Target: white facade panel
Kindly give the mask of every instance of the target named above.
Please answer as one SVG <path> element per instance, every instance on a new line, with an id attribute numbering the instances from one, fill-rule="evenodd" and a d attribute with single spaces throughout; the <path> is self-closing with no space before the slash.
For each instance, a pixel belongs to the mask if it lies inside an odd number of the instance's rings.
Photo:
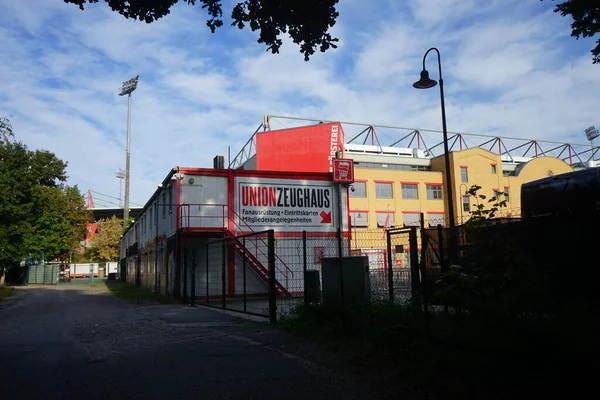
<path id="1" fill-rule="evenodd" d="M 228 177 L 204 176 L 197 176 L 185 175 L 181 181 L 181 200 L 182 227 L 194 227 L 223 228 L 227 228 L 228 192 Z"/>

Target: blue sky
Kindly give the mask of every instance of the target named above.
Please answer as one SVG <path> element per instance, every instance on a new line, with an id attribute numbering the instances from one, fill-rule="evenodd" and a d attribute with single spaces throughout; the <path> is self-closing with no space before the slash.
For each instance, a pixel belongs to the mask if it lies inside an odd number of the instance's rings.
<path id="1" fill-rule="evenodd" d="M 17 138 L 33 148 L 49 149 L 68 162 L 69 184 L 118 197 L 120 184 L 114 173 L 125 165 L 126 99 L 117 95 L 121 82 L 140 74 L 140 84 L 133 98 L 131 172 L 131 201 L 143 205 L 169 170 L 176 165 L 210 167 L 216 154 L 236 153 L 267 114 L 350 121 L 440 130 L 439 94 L 436 90 L 418 91 L 410 86 L 418 77 L 424 51 L 436 45 L 442 53 L 449 130 L 465 132 L 584 143 L 583 128 L 598 124 L 600 66 L 591 64 L 592 41 L 570 38 L 570 20 L 552 12 L 553 2 L 533 0 L 394 0 L 341 0 L 340 16 L 333 32 L 340 40 L 339 49 L 316 55 L 307 64 L 292 41 L 286 40 L 280 54 L 274 56 L 256 41 L 257 33 L 225 26 L 212 35 L 206 26 L 203 9 L 182 4 L 175 7 L 169 16 L 150 25 L 122 18 L 103 3 L 89 6 L 85 12 L 60 0 L 0 0 L 0 115 L 11 115 Z M 426 63 L 435 79 L 435 56 Z"/>

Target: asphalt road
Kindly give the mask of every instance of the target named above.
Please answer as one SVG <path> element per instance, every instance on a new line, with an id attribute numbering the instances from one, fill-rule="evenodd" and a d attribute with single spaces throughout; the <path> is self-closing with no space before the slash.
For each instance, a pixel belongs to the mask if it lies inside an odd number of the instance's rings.
<path id="1" fill-rule="evenodd" d="M 367 379 L 335 364 L 314 362 L 327 359 L 311 346 L 284 334 L 263 323 L 245 321 L 210 310 L 177 305 L 157 306 L 142 306 L 127 304 L 114 297 L 101 284 L 94 288 L 83 285 L 70 285 L 21 288 L 17 299 L 0 307 L 0 399 L 244 399 L 380 399 L 380 394 L 371 393 Z"/>

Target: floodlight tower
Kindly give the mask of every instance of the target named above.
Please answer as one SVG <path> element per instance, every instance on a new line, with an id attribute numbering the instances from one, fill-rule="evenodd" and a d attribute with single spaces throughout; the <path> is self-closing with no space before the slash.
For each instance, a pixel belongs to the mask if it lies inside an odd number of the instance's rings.
<path id="1" fill-rule="evenodd" d="M 131 94 L 137 87 L 139 75 L 134 78 L 127 81 L 123 82 L 121 90 L 119 94 L 121 96 L 128 95 L 127 126 L 126 153 L 125 182 L 125 189 L 123 211 L 123 222 L 125 227 L 129 218 L 129 198 L 130 176 L 130 153 L 131 131 Z"/>
<path id="2" fill-rule="evenodd" d="M 594 148 L 593 141 L 596 138 L 600 136 L 600 132 L 595 126 L 591 126 L 586 129 L 585 128 L 585 133 L 588 140 L 590 141 L 592 149 Z"/>
<path id="3" fill-rule="evenodd" d="M 125 171 L 121 169 L 119 169 L 115 174 L 115 176 L 119 179 L 120 183 L 119 200 L 119 207 L 122 207 L 122 186 L 123 180 L 125 177 Z"/>

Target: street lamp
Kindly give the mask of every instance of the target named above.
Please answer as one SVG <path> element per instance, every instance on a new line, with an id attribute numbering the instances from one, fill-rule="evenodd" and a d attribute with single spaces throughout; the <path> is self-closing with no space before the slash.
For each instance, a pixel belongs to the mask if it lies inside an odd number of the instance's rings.
<path id="1" fill-rule="evenodd" d="M 125 172 L 121 169 L 119 169 L 115 174 L 115 175 L 120 181 L 119 201 L 119 207 L 123 206 L 122 205 L 122 182 L 125 177 Z"/>
<path id="2" fill-rule="evenodd" d="M 439 79 L 439 83 L 441 102 L 442 123 L 443 129 L 443 137 L 446 178 L 446 188 L 448 204 L 448 215 L 450 229 L 455 226 L 454 216 L 452 186 L 452 178 L 450 168 L 450 160 L 448 144 L 448 140 L 446 120 L 442 72 L 440 51 L 436 48 L 430 48 L 425 54 L 423 58 L 423 68 L 420 74 L 420 79 L 412 85 L 413 87 L 419 89 L 428 89 L 436 86 L 438 82 L 430 78 L 428 72 L 425 67 L 425 61 L 427 56 L 431 51 L 435 51 L 438 57 Z"/>
<path id="3" fill-rule="evenodd" d="M 129 217 L 129 197 L 130 175 L 130 153 L 131 131 L 131 94 L 137 87 L 139 75 L 134 78 L 127 81 L 123 82 L 119 96 L 128 95 L 127 127 L 126 152 L 125 184 L 124 204 L 123 206 L 124 210 L 123 221 L 125 227 Z"/>

